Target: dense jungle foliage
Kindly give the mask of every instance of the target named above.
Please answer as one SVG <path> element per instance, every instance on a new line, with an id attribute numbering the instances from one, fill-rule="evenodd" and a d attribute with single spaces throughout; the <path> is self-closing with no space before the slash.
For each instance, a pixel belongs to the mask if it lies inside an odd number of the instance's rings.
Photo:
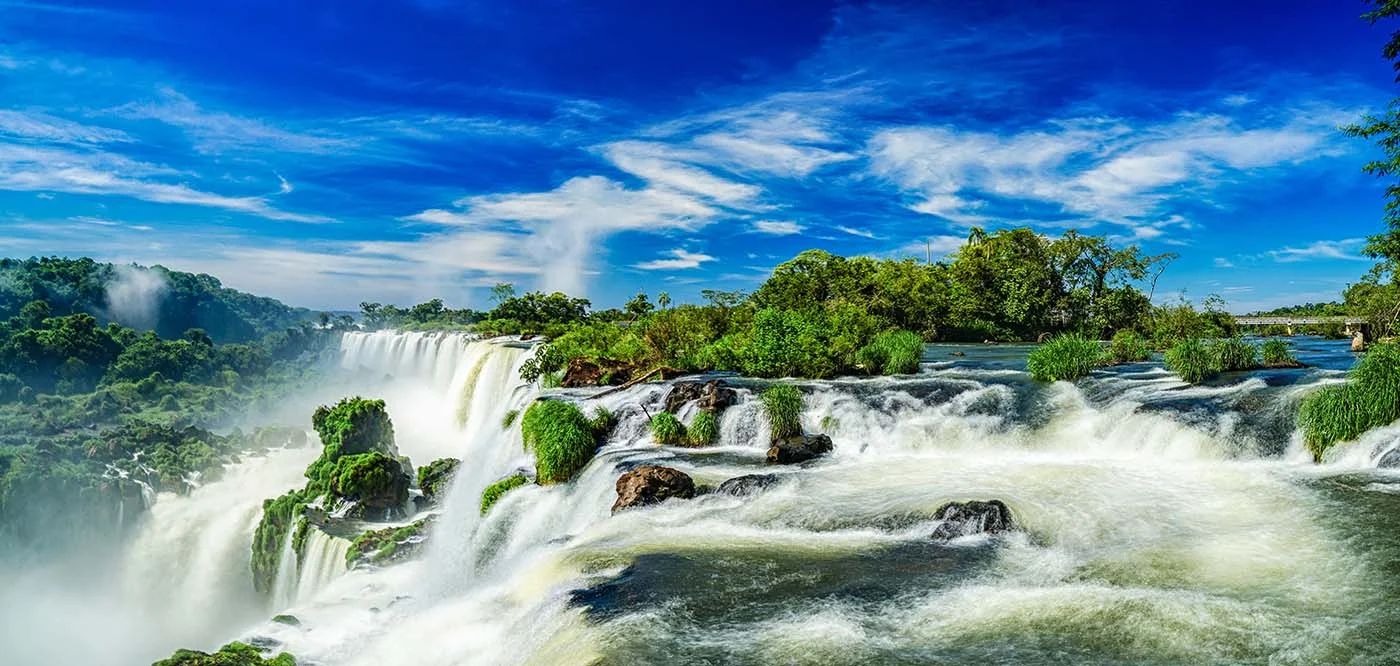
<path id="1" fill-rule="evenodd" d="M 68 525 L 68 533 L 79 534 L 91 524 L 111 528 L 118 513 L 134 519 L 142 509 L 141 489 L 183 491 L 217 473 L 223 461 L 243 450 L 281 444 L 303 433 L 271 430 L 250 434 L 216 435 L 208 429 L 226 427 L 258 404 L 271 404 L 288 388 L 304 380 L 345 322 L 312 323 L 310 312 L 222 287 L 216 278 L 152 268 L 112 266 L 85 259 L 0 260 L 0 395 L 0 541 L 27 542 L 55 535 L 41 526 Z"/>

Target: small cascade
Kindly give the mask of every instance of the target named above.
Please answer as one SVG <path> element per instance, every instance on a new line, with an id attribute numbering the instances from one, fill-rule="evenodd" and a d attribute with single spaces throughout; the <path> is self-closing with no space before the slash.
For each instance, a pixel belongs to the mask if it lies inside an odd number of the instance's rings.
<path id="1" fill-rule="evenodd" d="M 302 603 L 310 600 L 322 589 L 338 577 L 346 572 L 346 555 L 350 545 L 350 541 L 331 536 L 317 528 L 311 528 L 306 537 L 305 549 L 297 569 L 297 580 L 294 596 L 287 605 Z"/>
<path id="2" fill-rule="evenodd" d="M 296 602 L 296 591 L 298 584 L 297 556 L 294 543 L 294 535 L 297 528 L 297 522 L 293 521 L 283 538 L 283 544 L 272 595 L 272 601 L 275 608 L 284 608 Z"/>

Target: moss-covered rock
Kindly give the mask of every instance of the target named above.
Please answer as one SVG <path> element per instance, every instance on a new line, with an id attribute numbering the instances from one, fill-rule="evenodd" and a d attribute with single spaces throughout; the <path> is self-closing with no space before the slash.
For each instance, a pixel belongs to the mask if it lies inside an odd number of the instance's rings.
<path id="1" fill-rule="evenodd" d="M 280 614 L 274 616 L 271 620 L 273 623 L 291 626 L 301 626 L 301 622 L 296 616 L 288 614 Z"/>
<path id="2" fill-rule="evenodd" d="M 443 458 L 432 462 L 418 470 L 417 483 L 428 505 L 434 505 L 446 492 L 460 464 L 460 460 L 452 458 Z"/>
<path id="3" fill-rule="evenodd" d="M 524 474 L 516 474 L 495 482 L 488 486 L 483 492 L 481 500 L 481 512 L 484 516 L 494 504 L 507 492 L 515 488 L 525 485 L 529 481 Z"/>
<path id="4" fill-rule="evenodd" d="M 355 502 L 356 506 L 349 512 L 348 517 L 372 519 L 391 519 L 404 517 L 410 481 L 399 460 L 376 451 L 368 453 L 344 456 L 338 460 L 330 476 L 330 492 L 340 500 Z"/>
<path id="5" fill-rule="evenodd" d="M 343 399 L 333 407 L 319 406 L 313 416 L 313 424 L 320 437 L 323 447 L 321 456 L 307 469 L 308 489 L 318 495 L 330 490 L 330 478 L 338 461 L 343 457 L 373 453 L 379 453 L 396 460 L 399 456 L 394 441 L 393 427 L 386 410 L 384 401 L 356 397 Z"/>
<path id="6" fill-rule="evenodd" d="M 277 498 L 264 500 L 262 517 L 256 529 L 252 546 L 251 568 L 255 590 L 262 594 L 270 594 L 274 587 L 284 543 L 291 532 L 294 522 L 302 518 L 306 502 L 303 491 L 293 490 Z"/>
<path id="7" fill-rule="evenodd" d="M 538 484 L 566 483 L 591 460 L 598 445 L 599 438 L 594 425 L 574 404 L 560 400 L 541 400 L 532 404 L 525 412 L 521 421 L 524 448 L 534 452 L 536 460 L 536 477 Z"/>
<path id="8" fill-rule="evenodd" d="M 382 566 L 406 560 L 418 555 L 426 542 L 427 530 L 436 516 L 430 516 L 409 525 L 364 532 L 353 541 L 346 554 L 347 568 L 364 564 Z"/>
<path id="9" fill-rule="evenodd" d="M 257 647 L 235 641 L 224 646 L 218 652 L 211 654 L 193 650 L 177 650 L 170 658 L 156 662 L 151 666 L 296 666 L 297 662 L 293 656 L 287 653 L 282 653 L 270 658 L 264 658 L 262 653 Z"/>

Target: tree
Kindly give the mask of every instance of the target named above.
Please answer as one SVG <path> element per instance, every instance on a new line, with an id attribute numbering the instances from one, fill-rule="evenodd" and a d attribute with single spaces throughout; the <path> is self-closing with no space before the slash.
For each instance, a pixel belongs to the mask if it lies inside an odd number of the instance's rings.
<path id="1" fill-rule="evenodd" d="M 671 304 L 671 298 L 668 292 L 662 291 L 657 295 L 657 304 L 660 309 L 667 309 Z"/>
<path id="2" fill-rule="evenodd" d="M 651 312 L 654 308 L 648 296 L 645 292 L 640 292 L 624 305 L 624 310 L 634 318 L 639 318 Z"/>
<path id="3" fill-rule="evenodd" d="M 490 301 L 497 305 L 502 304 L 516 296 L 514 285 L 510 283 L 501 282 L 494 285 L 491 289 Z"/>

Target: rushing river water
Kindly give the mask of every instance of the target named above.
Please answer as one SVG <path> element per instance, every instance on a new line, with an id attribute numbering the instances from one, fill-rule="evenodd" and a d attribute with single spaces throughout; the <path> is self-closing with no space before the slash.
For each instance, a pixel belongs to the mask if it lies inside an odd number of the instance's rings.
<path id="1" fill-rule="evenodd" d="M 753 395 L 764 383 L 737 379 L 741 403 L 723 413 L 718 445 L 703 449 L 659 448 L 648 439 L 646 412 L 656 413 L 669 387 L 652 383 L 592 400 L 596 390 L 546 391 L 584 405 L 602 404 L 621 417 L 620 425 L 592 463 L 569 485 L 512 490 L 483 518 L 478 508 L 482 488 L 532 460 L 521 450 L 519 424 L 502 430 L 502 416 L 525 407 L 540 393 L 514 378 L 529 352 L 520 345 L 472 341 L 454 335 L 378 333 L 346 336 L 345 367 L 375 380 L 394 420 L 401 450 L 420 464 L 445 454 L 464 459 L 422 559 L 382 569 L 318 569 L 312 583 L 284 584 L 283 607 L 302 625 L 224 623 L 202 649 L 236 637 L 276 643 L 306 663 L 328 666 L 531 664 L 1398 664 L 1400 655 L 1400 475 L 1375 465 L 1400 439 L 1400 427 L 1383 428 L 1313 464 L 1292 424 L 1298 400 L 1319 383 L 1340 381 L 1354 360 L 1345 343 L 1294 337 L 1295 354 L 1312 368 L 1227 375 L 1202 386 L 1186 386 L 1153 362 L 1104 369 L 1077 383 L 1034 384 L 1024 371 L 1027 346 L 929 346 L 918 376 L 799 382 L 806 396 L 805 428 L 830 434 L 836 449 L 830 457 L 795 466 L 766 466 L 767 425 Z M 757 471 L 781 475 L 778 485 L 751 497 L 712 495 L 609 515 L 617 476 L 641 462 L 674 466 L 705 485 Z M 1003 536 L 933 541 L 934 513 L 945 501 L 1000 498 L 1023 530 Z M 189 513 L 170 508 L 149 517 L 202 539 L 249 539 L 187 526 Z M 220 524 L 245 525 L 241 513 Z"/>

